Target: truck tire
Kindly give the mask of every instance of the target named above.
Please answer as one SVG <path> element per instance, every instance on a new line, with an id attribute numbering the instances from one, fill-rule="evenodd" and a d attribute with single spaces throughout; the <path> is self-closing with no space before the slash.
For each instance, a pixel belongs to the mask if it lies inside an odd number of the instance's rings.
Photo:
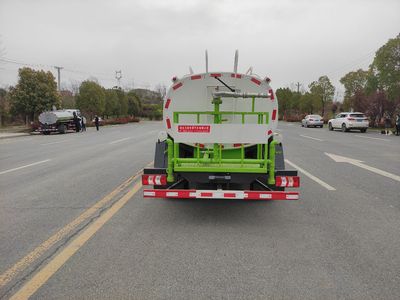
<path id="1" fill-rule="evenodd" d="M 67 128 L 65 124 L 60 124 L 58 127 L 58 132 L 61 134 L 65 134 L 67 130 Z"/>
<path id="2" fill-rule="evenodd" d="M 329 123 L 328 126 L 329 127 L 329 131 L 333 131 L 333 128 L 332 123 Z"/>

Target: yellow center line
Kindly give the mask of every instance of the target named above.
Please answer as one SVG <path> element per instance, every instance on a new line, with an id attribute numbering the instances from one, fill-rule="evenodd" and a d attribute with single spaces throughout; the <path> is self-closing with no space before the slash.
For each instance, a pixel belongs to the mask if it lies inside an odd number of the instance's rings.
<path id="1" fill-rule="evenodd" d="M 132 189 L 116 202 L 105 212 L 90 225 L 69 244 L 45 266 L 15 294 L 10 299 L 14 300 L 17 299 L 27 299 L 33 295 L 41 286 L 47 282 L 49 278 L 57 272 L 67 261 L 70 258 L 105 224 L 140 190 L 142 186 L 141 182 L 137 182 Z"/>
<path id="2" fill-rule="evenodd" d="M 10 268 L 0 275 L 0 289 L 7 284 L 21 272 L 24 270 L 53 246 L 58 242 L 64 238 L 86 220 L 90 218 L 113 199 L 117 195 L 125 188 L 140 176 L 142 172 L 141 169 L 138 173 L 130 177 L 110 193 L 103 198 L 92 206 L 71 222 L 65 226 L 45 241 L 38 246 L 28 254 L 17 262 Z M 147 167 L 153 164 L 151 161 L 146 167 Z"/>

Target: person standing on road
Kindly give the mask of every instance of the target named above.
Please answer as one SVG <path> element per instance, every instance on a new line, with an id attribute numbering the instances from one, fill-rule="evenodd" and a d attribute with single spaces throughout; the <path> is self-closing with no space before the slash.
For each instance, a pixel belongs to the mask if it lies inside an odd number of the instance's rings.
<path id="1" fill-rule="evenodd" d="M 85 131 L 86 131 L 86 119 L 83 115 L 81 118 L 81 122 L 82 132 Z"/>
<path id="2" fill-rule="evenodd" d="M 384 119 L 385 127 L 385 134 L 388 135 L 389 135 L 390 130 L 391 126 L 391 120 L 387 112 L 385 115 L 385 121 Z"/>
<path id="3" fill-rule="evenodd" d="M 99 130 L 99 118 L 96 114 L 95 119 L 95 125 L 98 132 Z"/>
<path id="4" fill-rule="evenodd" d="M 396 135 L 399 136 L 400 134 L 400 113 L 396 115 Z"/>
<path id="5" fill-rule="evenodd" d="M 73 112 L 73 118 L 75 126 L 75 128 L 76 132 L 80 132 L 80 120 L 77 115 L 76 112 Z"/>

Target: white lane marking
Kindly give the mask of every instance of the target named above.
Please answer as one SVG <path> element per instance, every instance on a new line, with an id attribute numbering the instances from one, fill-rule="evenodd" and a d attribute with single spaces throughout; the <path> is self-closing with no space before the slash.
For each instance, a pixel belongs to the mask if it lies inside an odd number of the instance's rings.
<path id="1" fill-rule="evenodd" d="M 302 137 L 311 139 L 319 141 L 324 141 L 321 139 L 312 137 L 304 135 L 299 135 Z"/>
<path id="2" fill-rule="evenodd" d="M 18 170 L 29 167 L 44 163 L 49 161 L 52 159 L 48 159 L 41 161 L 37 162 L 22 166 L 16 168 L 10 169 L 3 171 L 0 172 L 0 175 L 4 174 Z"/>
<path id="3" fill-rule="evenodd" d="M 298 166 L 290 161 L 286 159 L 285 160 L 286 164 L 287 163 L 305 175 L 322 186 L 328 190 L 333 191 L 337 190 L 336 189 L 330 185 L 320 179 L 308 172 Z"/>
<path id="4" fill-rule="evenodd" d="M 363 161 L 358 160 L 345 157 L 328 153 L 324 153 L 336 162 L 340 162 L 349 163 L 351 164 L 370 171 L 380 175 L 383 176 L 387 177 L 400 182 L 400 176 L 384 171 L 374 167 L 369 166 L 363 163 Z"/>
<path id="5" fill-rule="evenodd" d="M 109 143 L 110 144 L 114 144 L 124 141 L 131 139 L 131 137 L 127 137 L 129 138 L 125 138 L 117 140 L 114 141 Z"/>
<path id="6" fill-rule="evenodd" d="M 389 141 L 391 140 L 381 138 L 377 138 L 364 136 L 358 135 L 353 135 L 356 137 L 370 139 L 384 141 Z"/>
<path id="7" fill-rule="evenodd" d="M 56 144 L 65 142 L 68 140 L 63 140 L 61 141 L 52 142 L 41 144 L 39 144 L 43 146 Z"/>

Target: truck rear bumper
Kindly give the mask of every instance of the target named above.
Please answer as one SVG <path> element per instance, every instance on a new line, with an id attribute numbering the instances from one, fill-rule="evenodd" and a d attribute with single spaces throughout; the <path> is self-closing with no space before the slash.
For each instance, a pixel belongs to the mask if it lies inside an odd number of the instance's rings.
<path id="1" fill-rule="evenodd" d="M 144 198 L 168 198 L 191 199 L 230 199 L 253 200 L 299 200 L 299 192 L 270 191 L 241 191 L 219 190 L 198 190 L 190 189 L 192 190 L 176 189 L 144 189 L 143 194 Z"/>

